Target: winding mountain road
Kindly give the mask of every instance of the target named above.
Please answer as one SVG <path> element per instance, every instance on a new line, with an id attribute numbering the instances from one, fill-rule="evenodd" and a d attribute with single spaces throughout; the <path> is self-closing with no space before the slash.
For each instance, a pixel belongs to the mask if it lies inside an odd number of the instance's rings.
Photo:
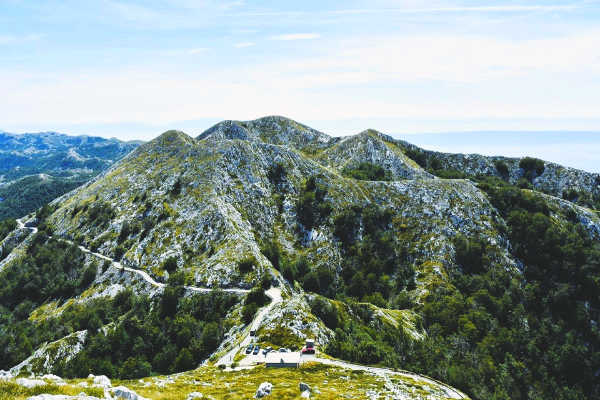
<path id="1" fill-rule="evenodd" d="M 272 301 L 266 306 L 259 310 L 253 319 L 251 323 L 244 332 L 244 336 L 240 343 L 233 346 L 231 350 L 221 357 L 215 364 L 216 366 L 222 365 L 231 364 L 239 351 L 249 345 L 251 341 L 250 331 L 256 331 L 260 326 L 264 318 L 272 309 L 276 304 L 282 302 L 281 289 L 273 287 L 264 292 Z"/>
<path id="2" fill-rule="evenodd" d="M 116 267 L 138 275 L 145 281 L 155 287 L 160 288 L 164 288 L 166 284 L 154 280 L 147 272 L 140 270 L 124 266 L 119 262 L 102 254 L 92 251 L 78 244 L 78 248 L 83 252 L 97 257 L 103 260 L 111 262 Z M 193 292 L 202 293 L 208 293 L 217 289 L 214 288 L 206 288 L 191 286 L 184 286 L 185 289 Z M 224 292 L 240 294 L 246 294 L 251 291 L 247 289 L 235 288 L 226 288 L 220 289 Z M 38 232 L 37 227 L 28 227 L 22 222 L 21 218 L 16 220 L 19 229 L 29 229 L 34 234 Z M 72 245 L 75 243 L 66 239 L 57 239 Z"/>

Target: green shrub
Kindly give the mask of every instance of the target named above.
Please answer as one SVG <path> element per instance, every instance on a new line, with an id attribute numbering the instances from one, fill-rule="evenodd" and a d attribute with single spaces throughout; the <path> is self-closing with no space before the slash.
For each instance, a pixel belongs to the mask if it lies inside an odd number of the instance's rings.
<path id="1" fill-rule="evenodd" d="M 188 348 L 182 348 L 179 353 L 175 361 L 175 367 L 174 365 L 175 370 L 180 371 L 187 371 L 192 369 L 196 366 L 192 354 Z"/>
<path id="2" fill-rule="evenodd" d="M 285 180 L 286 176 L 286 171 L 285 166 L 281 163 L 277 162 L 269 167 L 267 174 L 268 179 L 273 185 L 277 186 L 281 184 Z"/>
<path id="3" fill-rule="evenodd" d="M 16 220 L 12 219 L 8 219 L 1 222 L 0 223 L 0 242 L 11 232 L 17 228 L 17 225 Z"/>
<path id="4" fill-rule="evenodd" d="M 248 293 L 247 296 L 245 300 L 245 304 L 248 304 L 253 303 L 258 305 L 259 307 L 269 303 L 269 299 L 266 295 L 264 289 L 260 288 L 255 288 Z"/>
<path id="5" fill-rule="evenodd" d="M 332 205 L 325 197 L 327 193 L 327 188 L 323 185 L 318 183 L 315 176 L 311 176 L 306 181 L 303 187 L 301 188 L 296 206 L 297 216 L 298 220 L 305 228 L 309 230 L 323 223 L 330 214 L 332 210 Z"/>
<path id="6" fill-rule="evenodd" d="M 312 313 L 323 321 L 327 327 L 333 330 L 337 328 L 340 321 L 338 314 L 337 309 L 330 301 L 317 297 L 310 304 Z"/>
<path id="7" fill-rule="evenodd" d="M 149 376 L 151 373 L 151 364 L 142 358 L 134 357 L 129 357 L 123 364 L 121 368 L 120 377 L 127 379 L 137 379 Z"/>
<path id="8" fill-rule="evenodd" d="M 576 189 L 571 188 L 562 192 L 562 198 L 571 201 L 575 201 L 579 198 L 580 194 L 579 193 Z"/>
<path id="9" fill-rule="evenodd" d="M 362 162 L 355 166 L 347 167 L 343 168 L 342 174 L 346 176 L 354 179 L 372 181 L 388 181 L 392 180 L 392 176 L 390 171 L 386 169 L 379 165 L 374 164 L 369 162 Z"/>
<path id="10" fill-rule="evenodd" d="M 480 239 L 469 239 L 462 235 L 460 235 L 455 238 L 454 243 L 456 257 L 456 261 L 463 269 L 464 273 L 480 273 L 484 271 L 490 262 L 486 255 L 487 253 L 487 246 L 484 240 Z"/>
<path id="11" fill-rule="evenodd" d="M 176 271 L 178 266 L 177 257 L 172 256 L 166 259 L 163 264 L 163 269 L 164 269 L 170 273 Z"/>
<path id="12" fill-rule="evenodd" d="M 281 261 L 283 260 L 283 256 L 282 251 L 280 247 L 277 242 L 273 240 L 270 240 L 265 242 L 261 248 L 261 251 L 265 257 L 269 260 L 275 269 L 279 270 L 281 265 Z"/>
<path id="13" fill-rule="evenodd" d="M 127 250 L 122 243 L 114 248 L 114 256 L 115 260 L 121 260 L 123 256 L 126 252 Z"/>
<path id="14" fill-rule="evenodd" d="M 241 273 L 245 274 L 250 272 L 255 268 L 256 264 L 256 260 L 252 257 L 248 257 L 238 262 L 238 268 Z"/>
<path id="15" fill-rule="evenodd" d="M 545 169 L 545 165 L 544 161 L 536 158 L 524 157 L 519 161 L 519 167 L 524 170 L 526 178 L 530 180 L 530 181 L 537 176 L 542 175 Z"/>
<path id="16" fill-rule="evenodd" d="M 88 287 L 91 283 L 95 280 L 97 272 L 97 266 L 95 263 L 91 263 L 85 270 L 80 280 L 81 281 L 80 286 L 84 288 Z"/>
<path id="17" fill-rule="evenodd" d="M 172 196 L 178 196 L 181 192 L 182 185 L 181 178 L 177 178 L 177 179 L 169 191 L 169 194 Z"/>
<path id="18" fill-rule="evenodd" d="M 420 166 L 423 168 L 427 168 L 427 157 L 425 153 L 420 149 L 404 149 L 404 151 L 405 155 L 412 159 L 414 161 Z"/>
<path id="19" fill-rule="evenodd" d="M 253 303 L 249 303 L 249 304 L 244 305 L 242 309 L 242 320 L 244 324 L 248 324 L 251 322 L 259 308 L 257 304 Z"/>
<path id="20" fill-rule="evenodd" d="M 497 159 L 494 163 L 496 169 L 498 173 L 501 177 L 506 178 L 509 176 L 509 169 L 507 165 L 504 161 L 498 160 Z"/>
<path id="21" fill-rule="evenodd" d="M 441 178 L 446 179 L 466 179 L 471 177 L 467 174 L 461 171 L 454 169 L 439 169 L 435 170 L 431 169 L 429 172 Z"/>
<path id="22" fill-rule="evenodd" d="M 109 204 L 101 201 L 98 201 L 88 208 L 88 217 L 91 222 L 98 226 L 102 228 L 107 226 L 111 219 L 115 217 L 115 212 Z"/>

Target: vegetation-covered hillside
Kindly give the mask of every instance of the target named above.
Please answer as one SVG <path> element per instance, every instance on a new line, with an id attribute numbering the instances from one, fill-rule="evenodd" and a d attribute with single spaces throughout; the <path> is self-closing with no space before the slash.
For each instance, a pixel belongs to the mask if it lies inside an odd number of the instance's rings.
<path id="1" fill-rule="evenodd" d="M 598 176 L 526 158 L 520 160 L 430 153 L 371 130 L 346 138 L 333 138 L 283 117 L 267 117 L 255 121 L 219 123 L 195 139 L 182 132 L 170 131 L 140 147 L 100 176 L 37 212 L 38 234 L 8 221 L 0 230 L 13 253 L 0 264 L 0 277 L 3 281 L 0 332 L 4 342 L 0 370 L 22 363 L 18 371 L 53 372 L 69 377 L 85 377 L 89 372 L 128 379 L 195 368 L 202 361 L 216 365 L 253 329 L 261 344 L 298 349 L 307 337 L 316 337 L 322 353 L 348 362 L 415 371 L 450 384 L 476 399 L 593 399 L 599 397 L 600 345 L 600 217 L 594 209 L 600 189 Z M 57 354 L 65 348 L 77 348 L 59 362 L 39 363 L 48 353 Z M 281 289 L 281 298 L 265 297 L 270 285 Z M 568 194 L 569 189 L 584 194 L 589 203 Z M 77 337 L 77 346 L 66 346 Z"/>

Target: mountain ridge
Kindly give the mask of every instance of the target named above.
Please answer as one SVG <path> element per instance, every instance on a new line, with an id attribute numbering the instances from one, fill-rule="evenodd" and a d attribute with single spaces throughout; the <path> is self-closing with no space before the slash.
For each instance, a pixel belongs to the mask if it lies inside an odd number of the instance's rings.
<path id="1" fill-rule="evenodd" d="M 83 135 L 73 136 L 53 132 L 17 134 L 1 133 L 0 138 L 0 208 L 0 220 L 10 217 L 14 218 L 22 216 L 63 194 L 84 183 L 137 147 L 137 143 L 127 143 L 117 140 Z"/>
<path id="2" fill-rule="evenodd" d="M 0 295 L 9 305 L 17 297 L 30 295 L 28 309 L 7 308 L 6 322 L 24 315 L 27 321 L 0 327 L 11 333 L 1 340 L 27 333 L 34 349 L 65 337 L 67 332 L 40 329 L 48 324 L 63 324 L 78 332 L 87 328 L 89 337 L 67 365 L 50 362 L 47 371 L 75 376 L 107 370 L 115 376 L 130 377 L 131 362 L 141 370 L 134 377 L 189 370 L 201 363 L 207 367 L 238 352 L 237 344 L 248 342 L 250 328 L 262 346 L 299 348 L 306 338 L 317 338 L 323 353 L 354 363 L 416 370 L 456 386 L 474 398 L 490 398 L 502 387 L 525 398 L 532 389 L 537 394 L 554 392 L 553 382 L 589 394 L 599 389 L 584 376 L 569 375 L 569 358 L 562 360 L 560 374 L 538 369 L 523 378 L 518 365 L 534 366 L 530 351 L 540 351 L 538 332 L 577 325 L 579 336 L 565 328 L 549 338 L 555 352 L 567 355 L 566 338 L 575 337 L 586 363 L 593 365 L 597 342 L 592 329 L 600 304 L 593 298 L 600 273 L 595 252 L 600 236 L 600 215 L 575 203 L 577 198 L 566 199 L 531 189 L 554 180 L 560 169 L 535 158 L 506 161 L 507 174 L 502 175 L 494 159 L 434 154 L 370 129 L 346 138 L 334 138 L 279 116 L 245 122 L 223 121 L 194 138 L 180 131 L 169 131 L 141 146 L 84 185 L 64 195 L 23 221 L 39 226 L 40 232 L 24 239 L 25 230 L 8 227 L 0 245 L 6 260 L 0 273 L 7 283 Z M 16 277 L 38 267 L 32 259 L 44 259 L 48 248 L 59 254 L 52 259 L 69 261 L 45 268 L 68 272 L 56 274 L 58 295 L 37 298 L 33 289 L 22 294 Z M 5 349 L 0 361 L 12 368 L 33 353 L 1 341 Z M 577 174 L 565 173 L 552 190 L 586 187 Z M 281 289 L 281 299 L 270 308 L 263 292 L 272 285 Z M 93 307 L 104 307 L 90 329 L 76 313 L 92 313 Z M 124 311 L 114 305 L 130 292 L 139 308 Z M 510 381 L 497 383 L 506 363 L 511 363 Z M 223 288 L 243 289 L 244 299 L 229 297 Z M 219 310 L 212 318 L 193 309 L 210 310 L 210 303 Z M 206 293 L 189 293 L 190 286 L 214 289 Z M 527 379 L 527 390 L 512 382 Z M 150 276 L 152 288 L 140 276 Z M 589 197 L 598 189 L 590 185 Z"/>

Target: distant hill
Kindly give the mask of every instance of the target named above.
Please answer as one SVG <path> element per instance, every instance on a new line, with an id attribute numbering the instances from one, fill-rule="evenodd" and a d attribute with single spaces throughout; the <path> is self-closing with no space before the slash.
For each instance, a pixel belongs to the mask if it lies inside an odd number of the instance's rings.
<path id="1" fill-rule="evenodd" d="M 123 142 L 119 140 L 88 136 L 73 136 L 52 132 L 13 134 L 0 131 L 0 220 L 22 216 L 63 194 L 86 182 L 140 145 L 136 142 Z"/>

